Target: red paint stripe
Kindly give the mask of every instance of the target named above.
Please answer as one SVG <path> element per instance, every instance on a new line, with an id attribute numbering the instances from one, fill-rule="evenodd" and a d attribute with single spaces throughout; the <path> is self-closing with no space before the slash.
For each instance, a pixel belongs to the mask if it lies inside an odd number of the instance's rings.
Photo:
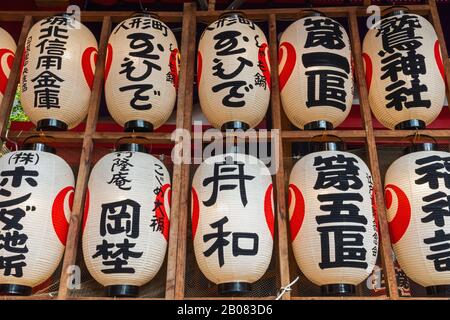
<path id="1" fill-rule="evenodd" d="M 85 228 L 89 212 L 90 197 L 90 193 L 89 189 L 87 189 L 85 198 L 84 211 L 82 225 L 82 233 L 84 233 Z"/>
<path id="2" fill-rule="evenodd" d="M 298 187 L 293 184 L 290 184 L 289 187 L 288 206 L 294 205 L 292 216 L 290 220 L 291 241 L 295 240 L 301 228 L 304 219 L 305 211 L 305 204 L 303 196 L 301 192 Z M 294 196 L 294 202 L 292 201 L 291 190 Z"/>
<path id="3" fill-rule="evenodd" d="M 365 53 L 363 53 L 363 58 L 365 65 L 366 69 L 366 75 L 365 73 L 366 79 L 366 83 L 367 89 L 369 92 L 371 85 L 373 71 L 373 67 L 371 59 L 369 55 Z"/>
<path id="4" fill-rule="evenodd" d="M 105 83 L 107 79 L 109 74 L 112 63 L 113 55 L 113 49 L 110 43 L 108 43 L 107 48 L 107 53 L 105 65 L 105 70 L 104 77 Z"/>
<path id="5" fill-rule="evenodd" d="M 192 224 L 192 238 L 195 239 L 195 237 L 198 225 L 199 217 L 199 201 L 198 196 L 196 191 L 193 186 L 191 190 L 192 196 L 192 200 L 191 198 L 192 204 L 192 218 L 191 216 Z"/>
<path id="6" fill-rule="evenodd" d="M 271 183 L 270 185 L 267 189 L 265 194 L 264 205 L 264 210 L 266 222 L 268 226 L 270 232 L 272 236 L 273 239 L 274 237 L 274 214 L 272 204 L 272 198 L 273 186 Z"/>
<path id="7" fill-rule="evenodd" d="M 170 55 L 169 62 L 170 72 L 174 80 L 174 85 L 175 89 L 178 89 L 179 82 L 178 67 L 178 48 L 177 50 L 176 48 L 172 50 Z"/>
<path id="8" fill-rule="evenodd" d="M 293 71 L 296 64 L 296 52 L 294 46 L 288 42 L 284 42 L 280 44 L 279 49 L 279 64 L 280 64 L 283 58 L 284 54 L 284 50 L 281 49 L 285 48 L 287 54 L 285 63 L 279 75 L 279 87 L 281 92 L 289 79 Z"/>
<path id="9" fill-rule="evenodd" d="M 97 58 L 97 51 L 98 50 L 93 47 L 89 47 L 83 52 L 82 57 L 82 68 L 83 72 L 86 82 L 91 90 L 92 90 L 93 86 L 94 76 L 95 65 Z M 92 65 L 91 58 L 93 54 L 94 56 L 94 66 Z"/>
<path id="10" fill-rule="evenodd" d="M 11 69 L 14 59 L 14 52 L 8 49 L 2 48 L 4 49 L 0 49 L 0 91 L 3 95 L 5 92 L 8 80 L 8 75 L 6 74 L 6 70 L 3 69 L 3 64 L 4 56 L 6 56 L 6 61 L 9 68 Z"/>
<path id="11" fill-rule="evenodd" d="M 198 51 L 197 60 L 197 85 L 199 88 L 201 78 L 202 70 L 202 56 L 200 51 Z"/>
<path id="12" fill-rule="evenodd" d="M 163 223 L 162 233 L 167 242 L 169 239 L 170 221 L 167 212 L 164 199 L 165 199 L 166 192 L 168 192 L 167 197 L 168 195 L 169 204 L 170 206 L 171 194 L 171 188 L 170 184 L 166 184 L 161 187 L 161 190 L 156 197 L 155 202 L 155 203 L 159 203 L 161 204 L 159 208 L 161 210 L 155 210 L 155 214 L 159 222 L 162 219 Z"/>
<path id="13" fill-rule="evenodd" d="M 385 187 L 385 196 L 386 206 L 389 210 L 393 201 L 391 190 L 396 194 L 397 198 L 398 205 L 396 213 L 393 219 L 389 223 L 389 228 L 390 232 L 391 242 L 393 244 L 397 243 L 403 236 L 407 230 L 410 223 L 411 217 L 411 206 L 408 199 L 407 195 L 398 187 L 394 185 L 390 184 Z"/>
<path id="14" fill-rule="evenodd" d="M 67 194 L 71 193 L 69 197 L 69 204 L 70 210 L 72 210 L 74 195 L 74 187 L 68 186 L 63 189 L 59 192 L 54 200 L 52 207 L 52 221 L 55 233 L 60 241 L 65 247 L 66 243 L 69 224 L 67 220 L 65 215 L 64 204 Z"/>
<path id="15" fill-rule="evenodd" d="M 434 50 L 435 60 L 442 78 L 444 80 L 446 87 L 447 85 L 447 81 L 445 75 L 444 66 L 441 55 L 439 42 L 437 39 L 434 46 Z"/>

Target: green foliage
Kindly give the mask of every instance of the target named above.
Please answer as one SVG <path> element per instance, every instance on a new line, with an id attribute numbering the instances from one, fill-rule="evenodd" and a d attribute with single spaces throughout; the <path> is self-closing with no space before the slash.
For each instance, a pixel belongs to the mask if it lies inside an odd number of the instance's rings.
<path id="1" fill-rule="evenodd" d="M 10 121 L 23 122 L 29 121 L 29 119 L 24 112 L 21 104 L 20 97 L 21 91 L 19 85 L 16 92 L 15 98 L 10 116 Z"/>

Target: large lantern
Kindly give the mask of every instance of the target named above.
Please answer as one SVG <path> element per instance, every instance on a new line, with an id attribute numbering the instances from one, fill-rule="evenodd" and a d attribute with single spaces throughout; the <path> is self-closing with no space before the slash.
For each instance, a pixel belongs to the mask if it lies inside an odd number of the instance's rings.
<path id="1" fill-rule="evenodd" d="M 113 30 L 109 40 L 106 62 L 105 79 L 105 94 L 108 110 L 116 122 L 125 127 L 125 131 L 151 131 L 165 123 L 172 113 L 175 103 L 178 84 L 178 75 L 179 55 L 177 41 L 174 35 L 167 25 L 152 16 L 135 16 L 122 22 Z"/>
<path id="2" fill-rule="evenodd" d="M 372 111 L 376 118 L 386 127 L 392 129 L 423 129 L 439 115 L 445 99 L 445 91 L 444 70 L 439 42 L 432 25 L 424 18 L 418 15 L 396 11 L 390 15 L 380 20 L 373 28 L 368 31 L 363 44 L 363 56 L 365 65 L 366 81 L 369 92 L 369 100 Z"/>
<path id="3" fill-rule="evenodd" d="M 279 81 L 282 104 L 286 114 L 291 122 L 300 129 L 330 129 L 334 128 L 344 121 L 351 109 L 353 98 L 353 74 L 350 42 L 346 31 L 338 22 L 323 16 L 309 16 L 296 21 L 290 25 L 282 34 L 279 47 Z"/>
<path id="4" fill-rule="evenodd" d="M 221 129 L 246 129 L 255 127 L 261 122 L 266 113 L 270 98 L 270 72 L 267 39 L 261 29 L 253 22 L 238 14 L 233 13 L 223 17 L 208 26 L 201 37 L 198 50 L 197 65 L 197 76 L 200 104 L 203 112 L 210 123 L 215 127 Z"/>
<path id="5" fill-rule="evenodd" d="M 84 260 L 89 271 L 95 280 L 107 288 L 107 296 L 138 296 L 139 287 L 150 281 L 157 274 L 163 263 L 165 256 L 169 233 L 169 223 L 171 190 L 169 173 L 163 163 L 143 150 L 141 146 L 136 149 L 137 144 L 128 144 L 132 149 L 120 148 L 118 152 L 110 153 L 99 160 L 92 170 L 89 181 L 83 223 L 83 235 L 82 239 Z"/>
<path id="6" fill-rule="evenodd" d="M 14 40 L 8 32 L 2 28 L 0 28 L 0 104 L 1 104 L 6 88 L 9 75 L 14 60 L 14 56 L 16 49 L 16 44 Z"/>
<path id="7" fill-rule="evenodd" d="M 26 41 L 21 80 L 21 101 L 25 112 L 38 129 L 47 130 L 64 130 L 72 128 L 81 123 L 87 114 L 89 100 L 93 83 L 95 64 L 97 53 L 97 43 L 95 38 L 88 28 L 68 15 L 62 15 L 44 19 L 35 24 L 30 30 Z"/>
<path id="8" fill-rule="evenodd" d="M 374 196 L 372 178 L 369 170 L 364 162 L 359 158 L 351 153 L 339 151 L 321 151 L 311 153 L 300 159 L 294 166 L 290 175 L 289 188 L 289 208 L 291 237 L 294 254 L 297 262 L 303 274 L 316 285 L 321 286 L 323 295 L 353 295 L 355 291 L 355 286 L 359 284 L 371 274 L 377 260 L 378 242 L 377 222 L 373 206 Z"/>
<path id="9" fill-rule="evenodd" d="M 74 175 L 68 164 L 61 158 L 49 152 L 41 143 L 33 145 L 36 150 L 22 150 L 9 153 L 0 158 L 0 174 L 1 178 L 0 205 L 0 295 L 6 294 L 15 295 L 30 295 L 33 288 L 47 280 L 54 273 L 61 261 L 66 244 L 68 225 L 74 193 Z"/>
<path id="10" fill-rule="evenodd" d="M 196 259 L 201 271 L 212 282 L 218 284 L 219 293 L 225 295 L 236 295 L 251 291 L 251 284 L 263 276 L 267 269 L 272 258 L 274 223 L 272 182 L 270 173 L 266 166 L 258 159 L 252 156 L 236 153 L 229 153 L 221 155 L 214 156 L 207 159 L 200 165 L 195 173 L 192 184 L 192 200 L 191 204 L 192 234 Z"/>
<path id="11" fill-rule="evenodd" d="M 385 198 L 389 223 L 390 236 L 396 256 L 401 267 L 410 279 L 427 288 L 428 294 L 450 296 L 450 230 L 449 205 L 450 183 L 450 153 L 429 150 L 410 153 L 401 157 L 392 163 L 386 173 L 385 182 Z"/>

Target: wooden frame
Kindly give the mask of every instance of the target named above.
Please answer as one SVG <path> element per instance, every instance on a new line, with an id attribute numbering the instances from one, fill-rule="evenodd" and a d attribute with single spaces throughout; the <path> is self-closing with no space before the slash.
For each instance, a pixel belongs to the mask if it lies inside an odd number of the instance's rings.
<path id="1" fill-rule="evenodd" d="M 57 297 L 32 296 L 28 297 L 1 297 L 1 299 L 74 299 L 83 300 L 100 298 L 88 297 L 71 297 L 67 281 L 70 275 L 63 271 L 76 263 L 77 253 L 81 231 L 81 224 L 86 188 L 91 167 L 94 143 L 113 142 L 120 138 L 132 134 L 112 132 L 97 132 L 96 128 L 103 85 L 104 63 L 108 38 L 111 31 L 112 23 L 120 21 L 130 16 L 130 12 L 82 12 L 82 21 L 96 22 L 102 24 L 99 46 L 99 51 L 85 132 L 52 132 L 51 135 L 57 142 L 82 144 L 73 208 Z M 386 281 L 387 295 L 382 297 L 355 297 L 350 299 L 368 300 L 373 299 L 425 299 L 423 298 L 403 298 L 399 297 L 388 229 L 388 223 L 384 204 L 383 189 L 378 159 L 377 144 L 393 138 L 401 138 L 415 133 L 415 131 L 381 130 L 374 130 L 365 80 L 361 52 L 361 41 L 358 29 L 358 17 L 367 16 L 366 7 L 371 1 L 364 1 L 365 6 L 341 7 L 322 7 L 318 9 L 330 17 L 346 18 L 348 22 L 348 31 L 351 40 L 357 86 L 359 90 L 362 130 L 332 130 L 327 133 L 339 136 L 345 141 L 360 141 L 367 144 L 367 158 L 374 180 L 381 238 L 379 255 L 381 255 Z M 185 296 L 187 238 L 190 206 L 190 179 L 192 165 L 175 163 L 172 174 L 172 202 L 170 238 L 168 247 L 165 295 L 165 299 L 191 299 Z M 191 131 L 194 87 L 194 69 L 196 58 L 196 26 L 201 22 L 211 22 L 224 12 L 215 10 L 215 1 L 211 0 L 207 11 L 198 11 L 194 3 L 185 3 L 183 12 L 157 12 L 163 22 L 174 22 L 182 24 L 180 83 L 178 91 L 176 119 L 176 127 Z M 283 157 L 291 157 L 291 143 L 295 141 L 306 141 L 317 134 L 317 132 L 291 130 L 286 116 L 281 107 L 278 79 L 278 65 L 277 20 L 281 19 L 293 21 L 299 17 L 301 9 L 260 9 L 256 10 L 242 10 L 250 19 L 267 22 L 272 75 L 271 107 L 270 111 L 271 127 L 280 130 L 278 141 L 278 150 Z M 288 225 L 287 194 L 286 181 L 288 176 L 282 160 L 274 179 L 276 194 L 276 243 L 275 253 L 278 288 L 288 285 L 294 279 L 295 263 L 291 258 Z M 0 109 L 0 131 L 2 140 L 6 139 L 6 129 L 19 78 L 20 66 L 27 34 L 35 20 L 55 14 L 55 12 L 10 12 L 0 11 L 0 21 L 21 21 L 23 24 L 9 80 Z M 450 84 L 450 63 L 436 5 L 435 0 L 428 0 L 428 4 L 408 6 L 411 12 L 427 16 L 434 26 L 441 44 L 446 79 Z M 153 143 L 173 143 L 170 133 L 147 133 L 143 135 Z M 430 135 L 441 141 L 450 140 L 450 130 L 423 130 L 421 134 Z M 9 139 L 19 142 L 36 132 L 11 132 L 7 133 Z M 281 297 L 286 300 L 320 300 L 333 298 L 293 296 L 288 292 Z M 274 295 L 257 299 L 275 299 Z M 215 296 L 201 299 L 217 299 Z M 446 98 L 450 98 L 448 90 Z"/>

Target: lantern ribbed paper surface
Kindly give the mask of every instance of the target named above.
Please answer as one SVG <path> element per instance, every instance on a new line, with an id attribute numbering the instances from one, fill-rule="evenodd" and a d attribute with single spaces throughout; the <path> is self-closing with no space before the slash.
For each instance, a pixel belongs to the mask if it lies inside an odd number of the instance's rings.
<path id="1" fill-rule="evenodd" d="M 226 123 L 236 121 L 244 123 L 250 127 L 254 127 L 260 123 L 266 114 L 270 98 L 270 70 L 267 40 L 261 29 L 253 22 L 241 16 L 234 15 L 222 18 L 208 26 L 202 35 L 199 44 L 197 60 L 197 78 L 200 103 L 202 110 L 209 122 L 216 128 L 220 128 Z"/>
<path id="2" fill-rule="evenodd" d="M 9 153 L 0 158 L 0 174 L 1 178 L 0 201 L 1 210 L 0 215 L 0 284 L 12 284 L 30 287 L 34 287 L 42 283 L 52 275 L 58 266 L 62 258 L 66 242 L 70 214 L 74 193 L 74 175 L 68 164 L 58 156 L 47 152 L 23 150 Z"/>
<path id="3" fill-rule="evenodd" d="M 440 46 L 435 32 L 431 24 L 424 18 L 418 15 L 407 13 L 383 18 L 375 27 L 367 32 L 363 44 L 363 56 L 365 64 L 366 81 L 369 92 L 369 100 L 372 111 L 376 118 L 386 127 L 392 129 L 403 122 L 411 120 L 422 120 L 426 126 L 433 121 L 439 114 L 442 108 L 445 97 L 444 66 L 442 62 Z"/>
<path id="4" fill-rule="evenodd" d="M 38 124 L 39 121 L 46 119 L 55 119 L 66 125 L 69 129 L 74 127 L 84 120 L 88 110 L 88 104 L 92 88 L 97 54 L 97 42 L 90 30 L 82 24 L 64 16 L 54 16 L 37 22 L 30 30 L 25 45 L 25 55 L 21 78 L 21 101 L 25 112 L 33 123 Z"/>
<path id="5" fill-rule="evenodd" d="M 393 162 L 386 173 L 385 182 L 385 196 L 391 241 L 400 266 L 409 278 L 423 286 L 450 285 L 450 268 L 448 248 L 450 229 L 450 222 L 448 217 L 448 196 L 450 192 L 450 171 L 448 167 L 450 159 L 450 153 L 438 151 L 420 151 L 405 155 Z"/>
<path id="6" fill-rule="evenodd" d="M 377 222 L 372 205 L 373 194 L 371 174 L 365 163 L 359 158 L 351 153 L 338 151 L 323 151 L 309 154 L 298 161 L 294 166 L 290 175 L 289 196 L 289 207 L 291 238 L 295 258 L 303 274 L 315 284 L 321 286 L 335 284 L 344 284 L 357 285 L 370 275 L 376 262 L 378 249 L 378 241 Z"/>
<path id="7" fill-rule="evenodd" d="M 158 128 L 167 121 L 171 114 L 175 104 L 178 82 L 179 52 L 176 38 L 167 25 L 157 19 L 146 16 L 136 16 L 120 23 L 112 32 L 109 40 L 105 74 L 105 96 L 109 112 L 116 122 L 123 126 L 129 121 L 138 120 L 144 120 L 151 124 L 154 128 Z"/>
<path id="8" fill-rule="evenodd" d="M 282 34 L 279 47 L 279 81 L 283 108 L 290 121 L 301 130 L 306 125 L 318 121 L 328 121 L 334 128 L 344 121 L 351 109 L 353 98 L 353 72 L 351 54 L 351 49 L 348 36 L 344 28 L 337 22 L 329 18 L 321 16 L 313 16 L 300 19 L 290 25 Z"/>
<path id="9" fill-rule="evenodd" d="M 251 283 L 256 281 L 263 276 L 272 258 L 274 222 L 272 184 L 271 175 L 264 163 L 252 156 L 234 153 L 229 153 L 208 158 L 199 166 L 193 178 L 192 189 L 191 215 L 192 221 L 192 234 L 196 259 L 202 272 L 210 281 L 220 285 L 239 282 Z"/>
<path id="10" fill-rule="evenodd" d="M 89 271 L 95 280 L 104 286 L 123 285 L 140 286 L 150 281 L 157 273 L 161 267 L 165 256 L 169 232 L 170 204 L 171 191 L 169 174 L 163 163 L 154 157 L 146 153 L 131 151 L 122 151 L 108 154 L 99 160 L 92 170 L 88 185 L 88 194 L 85 206 L 85 213 L 83 221 L 83 236 L 82 240 L 84 260 Z"/>
<path id="11" fill-rule="evenodd" d="M 14 56 L 16 49 L 16 44 L 14 40 L 8 32 L 2 28 L 0 28 L 0 105 L 3 98 L 5 92 L 10 71 L 14 60 Z"/>

